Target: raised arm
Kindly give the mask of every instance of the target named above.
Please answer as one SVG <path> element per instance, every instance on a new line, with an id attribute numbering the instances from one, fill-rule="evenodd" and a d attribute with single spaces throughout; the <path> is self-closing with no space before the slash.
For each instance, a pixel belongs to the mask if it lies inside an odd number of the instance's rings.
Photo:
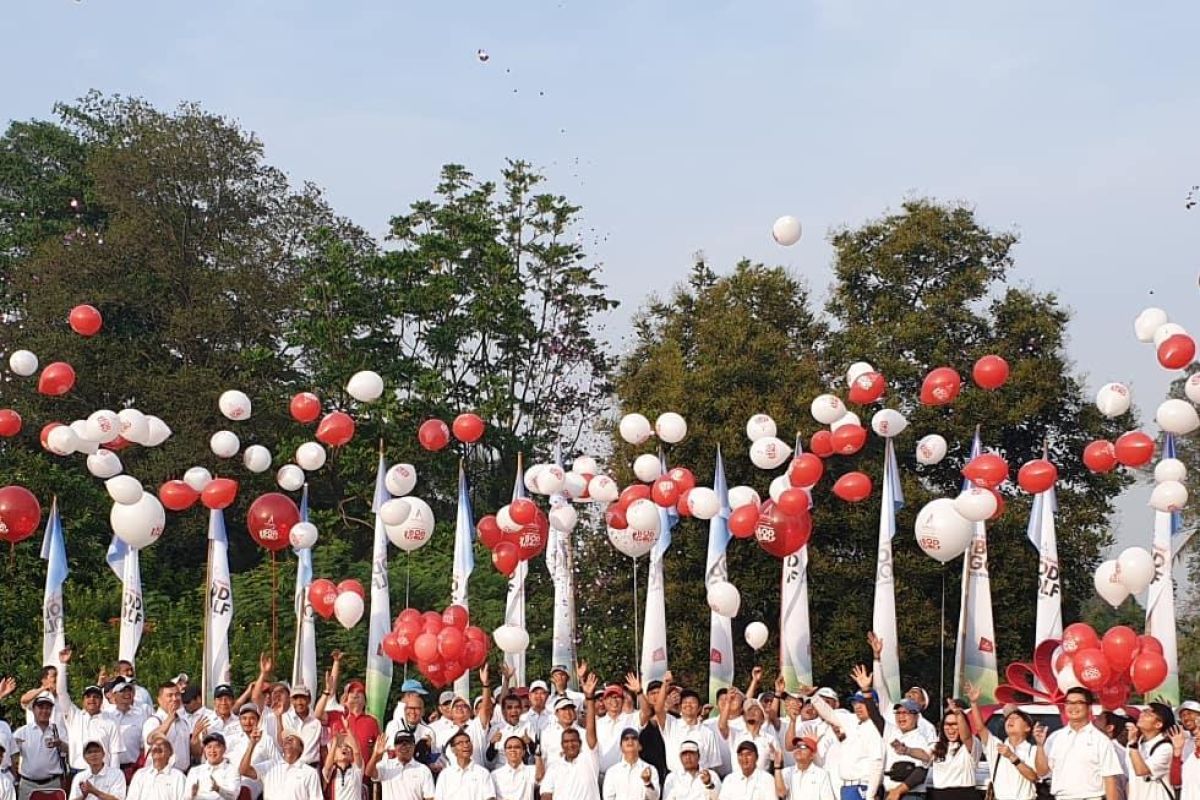
<path id="1" fill-rule="evenodd" d="M 326 708 L 329 697 L 336 696 L 340 675 L 340 667 L 342 656 L 341 650 L 335 650 L 332 654 L 333 662 L 330 670 L 326 672 L 325 677 L 326 684 L 325 689 L 316 703 L 313 714 L 322 725 L 326 725 Z"/>
<path id="2" fill-rule="evenodd" d="M 1045 778 L 1050 772 L 1050 767 L 1045 746 L 1048 736 L 1048 728 L 1040 722 L 1034 725 L 1033 734 L 1036 746 L 1035 757 L 1035 767 L 1038 778 Z"/>
<path id="3" fill-rule="evenodd" d="M 643 727 L 648 724 L 655 711 L 642 692 L 642 685 L 639 677 L 633 672 L 628 672 L 625 677 L 624 687 L 634 694 L 638 706 L 640 726 Z"/>
<path id="4" fill-rule="evenodd" d="M 273 662 L 268 653 L 262 653 L 259 660 L 260 668 L 259 674 L 252 685 L 251 700 L 261 709 L 265 709 L 266 705 L 265 696 L 265 688 L 273 667 Z"/>
<path id="5" fill-rule="evenodd" d="M 873 631 L 869 631 L 867 638 L 873 653 L 873 687 L 877 695 L 880 708 L 890 708 L 893 702 L 889 692 L 882 664 L 883 640 Z"/>
<path id="6" fill-rule="evenodd" d="M 596 706 L 595 693 L 598 682 L 597 676 L 593 673 L 589 672 L 582 682 L 581 687 L 585 695 L 584 701 L 585 709 L 585 719 L 587 743 L 588 747 L 593 750 L 597 747 L 598 742 L 596 718 Z"/>
<path id="7" fill-rule="evenodd" d="M 659 728 L 665 733 L 667 721 L 667 699 L 673 680 L 673 675 L 669 670 L 663 675 L 662 684 L 658 696 L 654 703 L 654 715 Z"/>
<path id="8" fill-rule="evenodd" d="M 991 735 L 985 724 L 981 713 L 978 706 L 978 702 L 981 696 L 980 688 L 968 681 L 964 681 L 963 687 L 967 698 L 970 703 L 970 715 L 971 723 L 981 742 L 986 746 L 991 737 Z"/>
<path id="9" fill-rule="evenodd" d="M 252 765 L 253 753 L 257 746 L 263 734 L 261 728 L 255 728 L 249 735 L 250 743 L 243 755 L 239 767 L 239 774 L 253 780 L 258 780 L 259 776 L 256 770 Z"/>
<path id="10" fill-rule="evenodd" d="M 881 735 L 884 731 L 885 723 L 878 706 L 871 697 L 873 685 L 873 674 L 867 671 L 865 665 L 855 665 L 851 672 L 851 677 L 857 685 L 860 691 L 865 697 L 865 704 L 868 710 L 869 718 Z"/>
<path id="11" fill-rule="evenodd" d="M 478 672 L 482 687 L 480 708 L 478 716 L 482 730 L 486 733 L 490 726 L 494 711 L 494 704 L 490 682 L 490 672 L 488 664 L 484 663 L 481 667 Z"/>
<path id="12" fill-rule="evenodd" d="M 755 698 L 763 673 L 761 666 L 755 665 L 751 671 L 751 680 L 746 690 L 745 694 L 747 698 Z"/>
<path id="13" fill-rule="evenodd" d="M 377 768 L 378 762 L 382 757 L 386 750 L 387 743 L 384 736 L 380 735 L 377 739 L 375 745 L 364 769 L 364 775 L 368 778 L 374 780 L 378 779 Z"/>
<path id="14" fill-rule="evenodd" d="M 328 746 L 325 760 L 321 770 L 324 782 L 328 783 L 332 774 L 336 761 L 337 752 L 343 742 L 345 732 L 343 731 L 338 733 L 333 742 Z"/>
<path id="15" fill-rule="evenodd" d="M 68 665 L 72 659 L 73 651 L 69 646 L 59 652 L 58 656 L 57 679 L 56 687 L 57 702 L 63 713 L 63 718 L 69 722 L 79 710 L 69 696 L 67 675 Z"/>

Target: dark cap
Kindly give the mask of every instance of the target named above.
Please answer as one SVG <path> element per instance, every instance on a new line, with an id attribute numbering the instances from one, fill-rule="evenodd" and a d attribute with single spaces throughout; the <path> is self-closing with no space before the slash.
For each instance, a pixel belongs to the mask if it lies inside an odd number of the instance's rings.
<path id="1" fill-rule="evenodd" d="M 735 752 L 739 753 L 746 751 L 754 752 L 757 756 L 758 750 L 757 745 L 752 741 L 748 740 L 744 740 L 737 747 Z"/>
<path id="2" fill-rule="evenodd" d="M 189 703 L 194 701 L 200 697 L 201 689 L 198 685 L 190 684 L 181 692 L 181 701 L 184 703 Z"/>
<path id="3" fill-rule="evenodd" d="M 224 748 L 226 744 L 225 737 L 220 732 L 210 732 L 203 737 L 202 744 L 205 746 L 211 742 L 217 742 Z"/>
<path id="4" fill-rule="evenodd" d="M 622 731 L 620 735 L 620 739 L 623 740 L 627 738 L 639 738 L 639 732 L 635 728 L 629 727 L 625 727 Z"/>
<path id="5" fill-rule="evenodd" d="M 412 732 L 405 730 L 400 730 L 394 735 L 393 744 L 398 745 L 402 743 L 415 743 L 415 739 Z"/>
<path id="6" fill-rule="evenodd" d="M 231 686 L 227 684 L 219 684 L 214 690 L 214 699 L 222 697 L 234 698 L 235 695 Z"/>
<path id="7" fill-rule="evenodd" d="M 91 695 L 103 696 L 103 691 L 100 686 L 92 684 L 94 685 L 88 685 L 83 691 L 83 696 L 85 697 Z"/>
<path id="8" fill-rule="evenodd" d="M 645 690 L 646 694 L 648 694 L 661 688 L 664 683 L 660 680 L 651 680 L 647 685 Z"/>

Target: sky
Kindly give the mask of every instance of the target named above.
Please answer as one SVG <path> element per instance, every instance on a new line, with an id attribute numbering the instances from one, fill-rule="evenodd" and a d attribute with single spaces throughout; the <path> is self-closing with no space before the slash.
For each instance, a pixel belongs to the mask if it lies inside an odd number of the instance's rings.
<path id="1" fill-rule="evenodd" d="M 631 315 L 649 293 L 665 293 L 685 275 L 697 250 L 722 272 L 744 257 L 791 268 L 823 304 L 832 276 L 828 233 L 882 215 L 912 196 L 970 203 L 984 224 L 1020 234 L 1012 282 L 1055 293 L 1073 312 L 1068 351 L 1091 391 L 1112 380 L 1128 383 L 1148 425 L 1171 377 L 1132 335 L 1132 320 L 1144 306 L 1159 305 L 1186 328 L 1197 310 L 1200 210 L 1185 211 L 1185 194 L 1200 178 L 1197 154 L 1200 5 L 1188 2 L 890 2 L 858 0 L 692 2 L 546 0 L 416 3 L 381 0 L 218 0 L 189 4 L 146 0 L 4 0 L 1 111 L 5 119 L 45 118 L 55 101 L 75 99 L 90 89 L 139 96 L 166 107 L 187 99 L 234 119 L 263 138 L 271 163 L 324 189 L 336 210 L 381 236 L 389 217 L 431 193 L 442 163 L 462 163 L 480 176 L 495 177 L 507 157 L 528 159 L 547 173 L 549 186 L 585 208 L 584 238 L 622 307 L 605 322 L 605 334 L 619 349 Z M 1150 543 L 1149 486 L 1128 491 L 1113 522 L 1120 546 Z M 796 215 L 806 230 L 800 244 L 782 249 L 770 239 L 770 223 L 783 213 Z"/>

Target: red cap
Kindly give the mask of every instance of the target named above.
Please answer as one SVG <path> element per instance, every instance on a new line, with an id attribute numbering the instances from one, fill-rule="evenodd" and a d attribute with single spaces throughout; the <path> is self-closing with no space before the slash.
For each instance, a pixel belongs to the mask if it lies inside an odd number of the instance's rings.
<path id="1" fill-rule="evenodd" d="M 358 680 L 352 680 L 346 684 L 346 692 L 365 692 L 365 686 L 363 682 Z"/>

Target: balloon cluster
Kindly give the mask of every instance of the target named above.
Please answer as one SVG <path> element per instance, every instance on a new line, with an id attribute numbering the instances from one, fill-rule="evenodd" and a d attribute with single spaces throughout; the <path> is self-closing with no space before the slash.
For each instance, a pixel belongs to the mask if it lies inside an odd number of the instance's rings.
<path id="1" fill-rule="evenodd" d="M 1117 558 L 1104 561 L 1097 568 L 1094 574 L 1094 586 L 1097 594 L 1114 608 L 1120 606 L 1128 596 L 1138 594 L 1149 587 L 1155 575 L 1154 557 L 1143 547 L 1129 547 L 1122 551 Z"/>
<path id="2" fill-rule="evenodd" d="M 431 538 L 436 522 L 432 509 L 424 499 L 410 495 L 418 481 L 415 466 L 405 463 L 399 463 L 392 466 L 385 475 L 385 487 L 390 497 L 378 509 L 388 540 L 400 550 L 410 553 L 425 545 Z"/>
<path id="3" fill-rule="evenodd" d="M 549 537 L 550 519 L 534 501 L 527 498 L 514 498 L 511 503 L 500 508 L 495 515 L 484 516 L 477 522 L 477 533 L 480 542 L 491 551 L 491 560 L 496 569 L 507 577 L 511 576 L 519 564 L 537 556 L 545 550 Z"/>
<path id="4" fill-rule="evenodd" d="M 1061 649 L 1054 663 L 1060 689 L 1064 691 L 1074 686 L 1082 686 L 1093 691 L 1106 710 L 1125 706 L 1132 691 L 1147 693 L 1159 687 L 1167 677 L 1168 669 L 1161 644 L 1154 636 L 1140 635 L 1127 626 L 1112 627 L 1101 636 L 1087 623 L 1074 623 L 1064 630 Z"/>
<path id="5" fill-rule="evenodd" d="M 365 591 L 363 586 L 357 579 L 345 579 L 336 584 L 329 579 L 317 578 L 310 583 L 308 591 L 309 602 L 316 613 L 326 620 L 335 617 L 342 626 L 347 629 L 353 628 L 363 617 L 365 606 Z"/>
<path id="6" fill-rule="evenodd" d="M 485 663 L 490 649 L 489 635 L 479 627 L 470 625 L 468 609 L 458 605 L 450 605 L 443 612 L 427 611 L 423 613 L 409 607 L 398 615 L 391 631 L 382 638 L 382 649 L 387 656 L 397 663 L 415 663 L 419 672 L 438 688 L 451 683 L 470 670 L 478 669 Z"/>

